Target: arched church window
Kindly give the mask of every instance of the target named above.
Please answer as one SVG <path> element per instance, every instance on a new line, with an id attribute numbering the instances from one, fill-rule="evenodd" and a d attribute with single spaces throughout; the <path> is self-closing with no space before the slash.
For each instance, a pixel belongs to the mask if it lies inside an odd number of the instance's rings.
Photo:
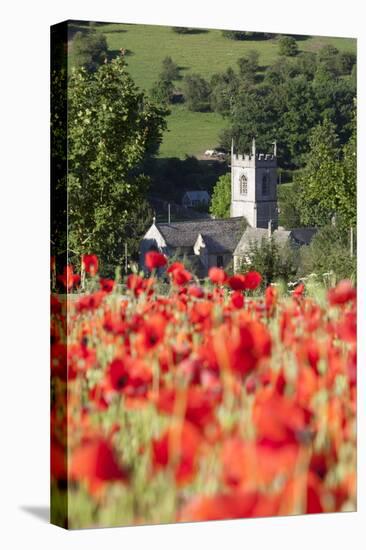
<path id="1" fill-rule="evenodd" d="M 240 194 L 243 195 L 247 195 L 248 183 L 248 182 L 247 178 L 245 174 L 242 174 L 240 177 Z"/>
<path id="2" fill-rule="evenodd" d="M 264 174 L 262 180 L 262 196 L 267 196 L 269 193 L 269 176 L 266 174 Z"/>

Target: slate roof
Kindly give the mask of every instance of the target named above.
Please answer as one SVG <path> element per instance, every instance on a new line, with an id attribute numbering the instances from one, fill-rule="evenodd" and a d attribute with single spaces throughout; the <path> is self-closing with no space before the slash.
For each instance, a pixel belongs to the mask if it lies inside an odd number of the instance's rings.
<path id="1" fill-rule="evenodd" d="M 183 199 L 186 195 L 189 199 L 194 200 L 209 200 L 210 196 L 208 192 L 204 190 L 187 190 L 183 195 Z"/>
<path id="2" fill-rule="evenodd" d="M 268 239 L 268 229 L 262 228 L 256 228 L 248 227 L 242 236 L 239 242 L 234 251 L 234 255 L 240 255 L 246 252 L 249 248 L 251 244 L 256 244 L 260 245 L 263 239 Z M 273 239 L 280 245 L 284 245 L 289 239 L 292 231 L 281 229 L 277 229 L 272 232 Z"/>
<path id="3" fill-rule="evenodd" d="M 168 247 L 184 249 L 193 248 L 193 247 L 200 233 L 210 253 L 218 253 L 233 252 L 243 233 L 243 217 L 238 218 L 220 219 L 205 219 L 190 221 L 155 224 L 167 243 Z"/>
<path id="4" fill-rule="evenodd" d="M 306 227 L 308 228 L 296 228 L 291 230 L 291 236 L 292 238 L 295 242 L 296 243 L 300 245 L 308 245 L 314 236 L 316 234 L 317 230 L 316 228 Z"/>

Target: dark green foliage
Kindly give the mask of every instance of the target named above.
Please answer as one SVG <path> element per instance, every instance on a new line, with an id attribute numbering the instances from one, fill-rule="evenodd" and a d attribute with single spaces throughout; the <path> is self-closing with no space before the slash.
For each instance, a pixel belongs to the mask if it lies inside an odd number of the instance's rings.
<path id="1" fill-rule="evenodd" d="M 184 95 L 185 101 L 189 110 L 194 111 L 206 111 L 210 109 L 210 87 L 207 81 L 198 74 L 193 74 L 185 76 L 183 84 L 184 88 Z"/>
<path id="2" fill-rule="evenodd" d="M 230 217 L 231 191 L 231 174 L 227 173 L 218 179 L 212 193 L 210 208 L 210 213 L 216 218 L 226 218 Z"/>
<path id="3" fill-rule="evenodd" d="M 321 276 L 333 272 L 338 280 L 350 278 L 355 281 L 357 272 L 356 267 L 357 260 L 355 252 L 356 246 L 354 248 L 354 254 L 351 258 L 350 247 L 350 229 L 345 229 L 331 225 L 327 225 L 318 232 L 308 247 L 303 247 L 300 252 L 299 276 L 303 276 L 311 273 L 315 273 Z"/>
<path id="4" fill-rule="evenodd" d="M 267 33 L 248 31 L 225 30 L 223 30 L 222 35 L 226 38 L 234 40 L 266 40 L 271 38 L 275 35 L 271 33 Z"/>
<path id="5" fill-rule="evenodd" d="M 137 88 L 125 69 L 124 59 L 120 57 L 109 63 L 101 65 L 95 72 L 89 72 L 84 69 L 74 70 L 69 81 L 68 98 L 69 102 L 68 123 L 68 184 L 69 200 L 68 223 L 69 253 L 78 259 L 82 253 L 95 253 L 99 255 L 102 266 L 117 266 L 123 258 L 129 220 L 137 210 L 150 180 L 141 172 L 144 159 L 157 151 L 165 125 L 164 117 L 166 111 L 153 105 Z"/>
<path id="6" fill-rule="evenodd" d="M 289 184 L 282 184 L 277 187 L 279 210 L 279 225 L 283 226 L 286 230 L 302 226 L 301 225 L 301 212 L 299 211 L 299 207 L 297 195 L 297 187 L 295 183 Z"/>
<path id="7" fill-rule="evenodd" d="M 226 38 L 233 40 L 244 40 L 247 38 L 246 33 L 245 31 L 224 30 L 223 30 L 222 33 L 222 35 Z"/>
<path id="8" fill-rule="evenodd" d="M 262 284 L 265 288 L 272 282 L 281 279 L 287 282 L 295 276 L 298 268 L 299 260 L 299 253 L 297 248 L 293 248 L 289 244 L 283 245 L 279 245 L 272 236 L 271 238 L 263 238 L 260 243 L 255 242 L 251 243 L 245 259 L 241 262 L 241 271 L 254 270 L 262 274 L 263 280 Z"/>
<path id="9" fill-rule="evenodd" d="M 259 69 L 258 61 L 260 56 L 256 50 L 250 50 L 247 55 L 238 59 L 239 73 L 240 78 L 244 80 L 247 84 L 253 84 L 256 79 L 256 74 Z"/>
<path id="10" fill-rule="evenodd" d="M 290 36 L 281 36 L 278 40 L 279 50 L 279 54 L 284 56 L 288 56 L 291 57 L 297 55 L 298 51 L 298 46 L 297 42 L 295 38 Z"/>
<path id="11" fill-rule="evenodd" d="M 210 103 L 212 109 L 224 116 L 229 115 L 238 90 L 239 79 L 235 72 L 232 68 L 228 68 L 225 73 L 219 73 L 212 76 L 210 84 L 211 88 Z"/>
<path id="12" fill-rule="evenodd" d="M 171 102 L 173 97 L 174 91 L 174 86 L 171 80 L 163 80 L 163 79 L 156 82 L 153 86 L 151 92 L 151 97 L 155 102 L 166 105 Z"/>
<path id="13" fill-rule="evenodd" d="M 355 83 L 355 64 L 351 70 L 353 76 L 335 76 L 331 70 L 335 58 L 337 68 L 341 62 L 342 71 L 349 70 L 354 60 L 353 55 L 341 54 L 332 47 L 321 49 L 321 55 L 305 52 L 301 53 L 294 58 L 288 57 L 281 57 L 261 74 L 255 51 L 238 60 L 239 72 L 230 68 L 226 72 L 214 75 L 211 80 L 211 108 L 226 117 L 230 126 L 220 133 L 220 145 L 228 151 L 232 137 L 240 150 L 248 150 L 253 136 L 257 138 L 257 147 L 264 152 L 270 151 L 272 142 L 277 139 L 279 166 L 286 169 L 297 169 L 305 165 L 305 157 L 309 150 L 310 131 L 325 119 L 329 119 L 334 125 L 341 145 L 345 144 L 351 136 L 353 102 L 356 94 Z"/>
<path id="14" fill-rule="evenodd" d="M 198 30 L 200 29 L 185 27 L 174 26 L 176 27 L 172 27 L 172 29 L 175 33 L 182 34 L 194 34 L 200 31 Z"/>
<path id="15" fill-rule="evenodd" d="M 155 196 L 160 196 L 167 200 L 180 203 L 183 191 L 191 189 L 198 189 L 205 190 L 210 194 L 219 177 L 224 174 L 227 170 L 225 163 L 219 162 L 214 162 L 200 161 L 195 157 L 189 155 L 183 160 L 176 158 L 155 158 L 150 160 L 146 165 L 145 171 L 150 174 L 152 179 L 151 190 L 151 194 Z"/>
<path id="16" fill-rule="evenodd" d="M 338 69 L 340 74 L 343 75 L 351 74 L 353 68 L 356 64 L 356 55 L 350 52 L 340 52 L 338 58 Z"/>
<path id="17" fill-rule="evenodd" d="M 315 53 L 311 52 L 300 52 L 296 57 L 294 64 L 294 69 L 298 74 L 302 74 L 309 80 L 313 79 L 316 71 L 317 57 Z"/>
<path id="18" fill-rule="evenodd" d="M 341 148 L 334 124 L 327 119 L 323 123 L 316 126 L 310 134 L 310 148 L 304 169 L 300 171 L 295 180 L 297 191 L 296 195 L 297 199 L 298 209 L 301 213 L 301 221 L 303 225 L 327 226 L 335 215 L 338 226 L 347 228 L 356 225 L 356 134 L 355 121 L 351 140 Z"/>
<path id="19" fill-rule="evenodd" d="M 92 29 L 84 33 L 80 31 L 76 33 L 72 43 L 72 47 L 75 60 L 77 67 L 83 67 L 90 71 L 95 71 L 98 67 L 107 58 L 108 52 L 107 42 L 105 36 L 101 33 L 91 28 Z"/>
<path id="20" fill-rule="evenodd" d="M 317 108 L 320 114 L 322 119 L 327 118 L 331 120 L 336 127 L 336 131 L 342 144 L 346 143 L 351 135 L 352 125 L 352 116 L 354 105 L 354 100 L 356 93 L 354 85 L 350 79 L 335 78 L 326 72 L 317 71 L 313 84 Z"/>
<path id="21" fill-rule="evenodd" d="M 175 90 L 174 86 L 173 81 L 179 78 L 179 68 L 176 63 L 174 63 L 171 57 L 168 56 L 163 59 L 162 64 L 162 69 L 159 75 L 159 79 L 155 82 L 151 90 L 150 94 L 152 99 L 158 103 L 165 105 L 172 102 L 173 100 Z"/>
<path id="22" fill-rule="evenodd" d="M 177 80 L 179 77 L 179 69 L 178 65 L 174 62 L 170 56 L 168 56 L 163 59 L 162 64 L 162 69 L 160 74 L 159 77 L 161 80 L 170 81 Z"/>

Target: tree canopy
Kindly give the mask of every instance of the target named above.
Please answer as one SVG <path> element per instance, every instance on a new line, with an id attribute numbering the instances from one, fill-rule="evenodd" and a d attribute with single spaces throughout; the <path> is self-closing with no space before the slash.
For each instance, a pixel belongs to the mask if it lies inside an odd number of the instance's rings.
<path id="1" fill-rule="evenodd" d="M 92 252 L 98 254 L 106 266 L 120 263 L 124 253 L 125 231 L 131 215 L 135 212 L 148 185 L 148 179 L 141 169 L 147 156 L 156 154 L 165 125 L 165 110 L 156 106 L 140 92 L 127 72 L 123 58 L 119 57 L 111 62 L 99 66 L 95 72 L 88 72 L 83 68 L 73 71 L 69 81 L 68 144 L 68 186 L 69 200 L 68 223 L 70 253 L 76 255 Z"/>
<path id="2" fill-rule="evenodd" d="M 95 71 L 101 63 L 102 64 L 107 57 L 108 49 L 106 37 L 101 33 L 93 29 L 86 32 L 78 32 L 76 33 L 72 43 L 72 49 L 76 67 L 84 67 L 90 71 Z"/>
<path id="3" fill-rule="evenodd" d="M 356 137 L 355 114 L 354 115 L 353 131 L 349 142 L 342 147 L 340 147 L 334 124 L 327 119 L 312 130 L 310 137 L 310 149 L 307 155 L 304 169 L 300 171 L 295 180 L 298 208 L 301 213 L 301 222 L 306 225 L 326 226 L 335 216 L 337 225 L 347 227 L 356 225 Z"/>
<path id="4" fill-rule="evenodd" d="M 210 213 L 216 218 L 226 218 L 230 217 L 231 193 L 231 177 L 230 173 L 223 175 L 218 179 L 213 191 L 210 207 Z"/>

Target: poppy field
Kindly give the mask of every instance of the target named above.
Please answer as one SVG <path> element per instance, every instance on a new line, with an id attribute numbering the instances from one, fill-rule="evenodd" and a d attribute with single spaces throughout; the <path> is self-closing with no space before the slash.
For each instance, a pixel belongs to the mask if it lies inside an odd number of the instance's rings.
<path id="1" fill-rule="evenodd" d="M 102 527 L 351 511 L 356 510 L 356 291 L 350 280 L 341 281 L 331 289 L 299 283 L 292 291 L 275 284 L 263 289 L 261 275 L 255 271 L 228 276 L 222 268 L 211 268 L 208 279 L 200 283 L 179 261 L 169 265 L 164 255 L 149 251 L 145 261 L 151 275 L 129 274 L 122 292 L 114 280 L 99 278 L 97 256 L 84 256 L 80 275 L 68 265 L 61 275 L 53 275 L 61 291 L 51 296 L 51 514 L 55 522 L 69 528 Z M 163 270 L 170 282 L 167 293 L 159 292 L 159 276 Z"/>

